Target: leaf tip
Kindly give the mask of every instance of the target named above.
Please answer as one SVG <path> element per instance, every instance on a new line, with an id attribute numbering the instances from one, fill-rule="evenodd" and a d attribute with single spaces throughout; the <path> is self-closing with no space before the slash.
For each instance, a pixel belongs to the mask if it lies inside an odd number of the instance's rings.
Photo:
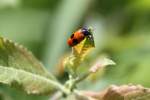
<path id="1" fill-rule="evenodd" d="M 116 63 L 110 59 L 106 58 L 99 58 L 89 70 L 90 72 L 95 73 L 96 72 L 100 69 L 105 67 L 109 65 L 116 65 Z"/>

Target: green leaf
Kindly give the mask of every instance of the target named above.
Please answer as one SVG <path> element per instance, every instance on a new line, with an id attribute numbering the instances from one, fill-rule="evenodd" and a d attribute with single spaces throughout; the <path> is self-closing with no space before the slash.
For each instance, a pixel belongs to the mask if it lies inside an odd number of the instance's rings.
<path id="1" fill-rule="evenodd" d="M 7 93 L 0 91 L 0 100 L 12 100 L 12 99 Z"/>
<path id="2" fill-rule="evenodd" d="M 48 72 L 40 62 L 33 56 L 31 52 L 27 51 L 27 49 L 23 47 L 22 46 L 12 42 L 12 41 L 0 37 L 0 82 L 3 83 L 11 85 L 17 85 L 17 88 L 19 84 L 19 86 L 29 93 L 42 93 L 49 92 L 56 89 L 57 88 L 62 88 L 59 83 L 58 84 L 54 76 Z"/>
<path id="3" fill-rule="evenodd" d="M 32 73 L 25 71 L 21 69 L 16 69 L 12 67 L 10 67 L 0 66 L 0 81 L 1 83 L 6 84 L 10 86 L 25 90 L 28 94 L 45 94 L 49 93 L 48 94 L 55 89 L 61 89 L 63 90 L 62 86 L 58 83 L 55 81 L 49 79 L 45 77 Z"/>
<path id="4" fill-rule="evenodd" d="M 92 74 L 93 73 L 98 72 L 98 70 L 102 69 L 107 66 L 110 65 L 115 65 L 115 62 L 110 59 L 106 58 L 101 58 L 103 57 L 99 58 L 89 70 Z"/>
<path id="5" fill-rule="evenodd" d="M 41 62 L 40 62 L 34 57 L 32 53 L 27 50 L 27 49 L 22 46 L 12 42 L 13 41 L 0 37 L 0 65 L 3 66 L 12 67 L 16 69 L 21 69 L 32 73 L 41 75 L 46 77 L 50 79 L 55 79 L 53 75 L 48 72 L 44 67 Z"/>
<path id="6" fill-rule="evenodd" d="M 87 36 L 82 42 L 77 45 L 73 47 L 73 55 L 80 57 L 81 60 L 85 59 L 84 58 L 91 50 L 92 49 L 95 47 L 94 38 L 92 33 L 92 29 L 91 28 L 87 29 L 91 32 L 91 35 Z M 78 59 L 79 59 L 79 58 L 78 57 Z"/>

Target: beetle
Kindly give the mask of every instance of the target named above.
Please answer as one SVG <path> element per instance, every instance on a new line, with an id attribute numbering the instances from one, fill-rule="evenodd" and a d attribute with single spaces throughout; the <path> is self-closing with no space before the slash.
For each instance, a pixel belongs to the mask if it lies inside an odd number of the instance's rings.
<path id="1" fill-rule="evenodd" d="M 93 34 L 91 34 L 91 30 L 86 28 L 82 28 L 73 33 L 67 41 L 67 44 L 71 47 L 75 46 L 81 42 L 81 41 L 85 39 L 85 37 L 89 37 Z"/>

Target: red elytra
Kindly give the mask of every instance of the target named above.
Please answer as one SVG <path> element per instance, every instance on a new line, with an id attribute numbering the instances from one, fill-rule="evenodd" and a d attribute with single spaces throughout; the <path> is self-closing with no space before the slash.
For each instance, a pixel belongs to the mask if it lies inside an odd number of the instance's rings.
<path id="1" fill-rule="evenodd" d="M 67 39 L 67 44 L 72 47 L 76 45 L 82 41 L 85 37 L 85 36 L 82 32 L 80 28 L 79 30 L 72 34 L 68 40 Z"/>
<path id="2" fill-rule="evenodd" d="M 71 38 L 70 37 L 67 41 L 67 43 L 69 46 L 73 46 L 73 42 Z"/>

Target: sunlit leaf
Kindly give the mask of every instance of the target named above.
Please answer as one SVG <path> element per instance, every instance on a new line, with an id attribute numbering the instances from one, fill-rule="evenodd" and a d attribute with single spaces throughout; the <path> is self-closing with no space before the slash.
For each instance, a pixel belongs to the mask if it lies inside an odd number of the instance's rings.
<path id="1" fill-rule="evenodd" d="M 85 38 L 82 42 L 77 45 L 73 47 L 73 52 L 74 54 L 80 56 L 83 60 L 84 58 L 91 50 L 92 49 L 95 47 L 93 35 L 92 33 L 91 35 Z"/>

